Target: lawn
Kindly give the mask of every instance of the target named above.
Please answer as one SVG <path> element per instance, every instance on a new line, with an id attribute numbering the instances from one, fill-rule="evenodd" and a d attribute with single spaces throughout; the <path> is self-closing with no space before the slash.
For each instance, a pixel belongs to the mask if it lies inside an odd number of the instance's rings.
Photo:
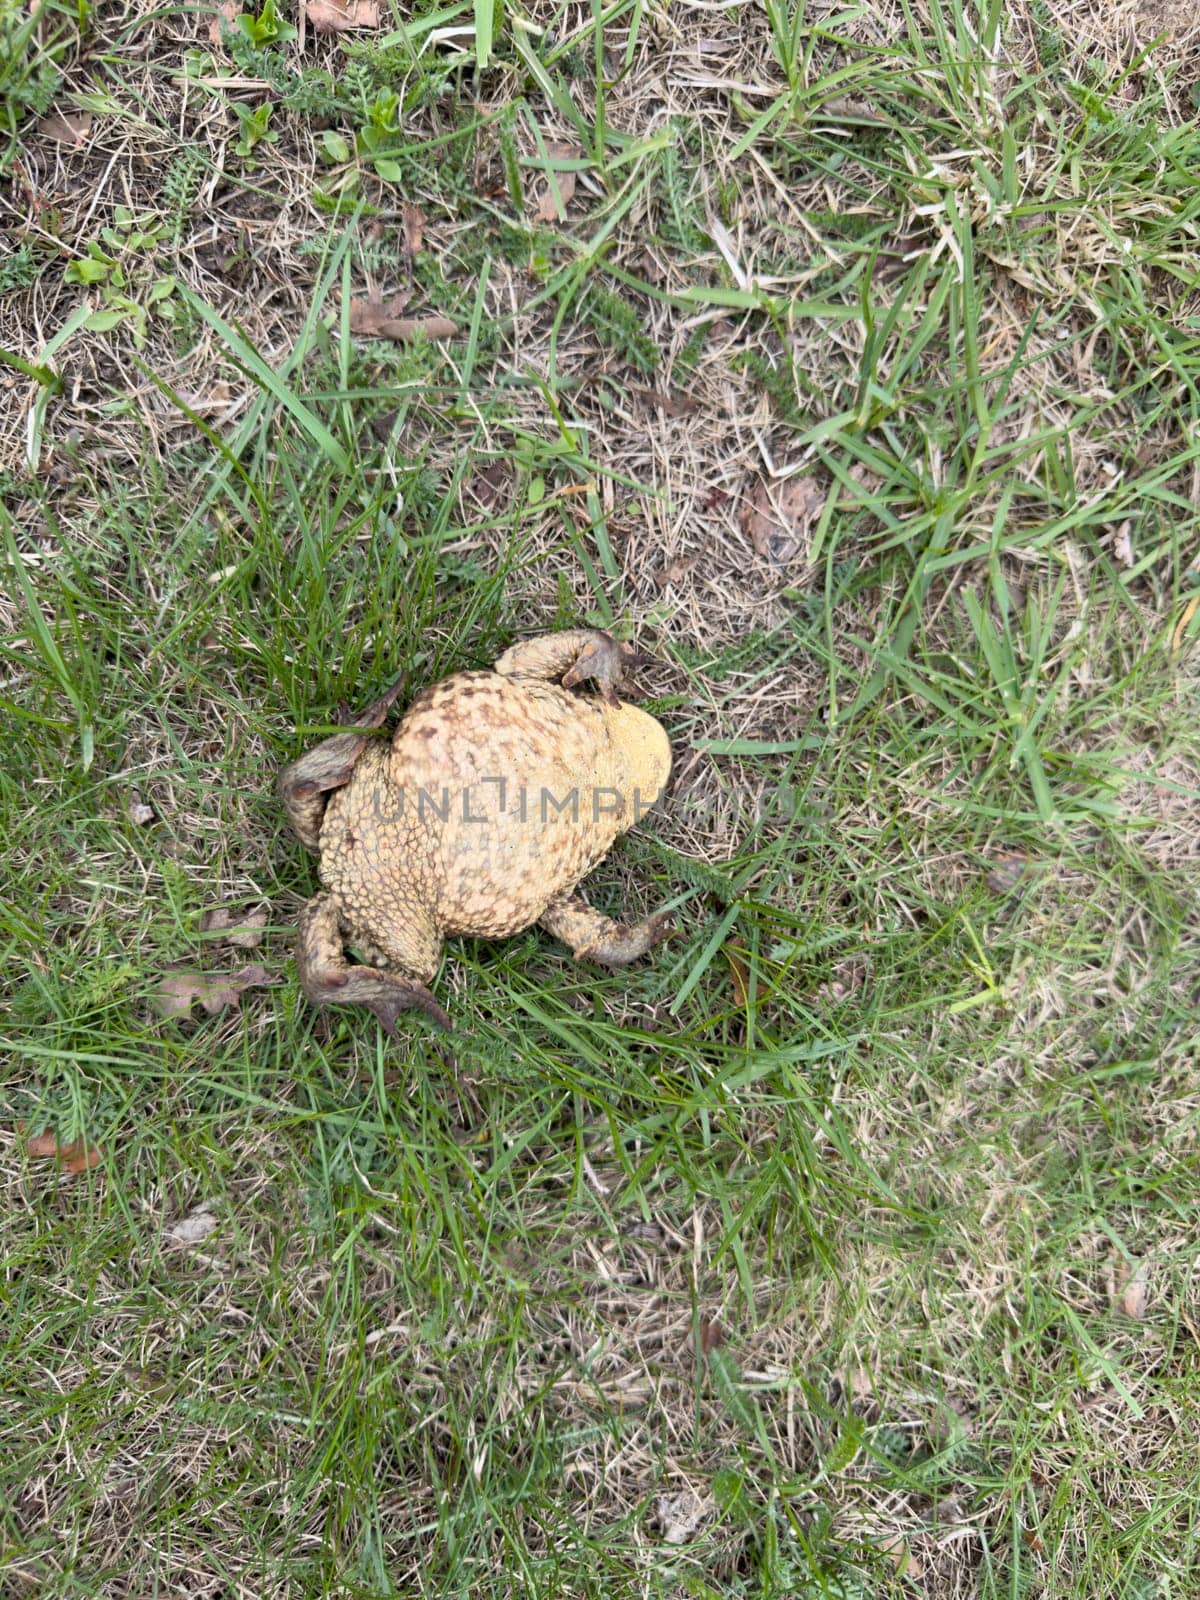
<path id="1" fill-rule="evenodd" d="M 1200 1583 L 1200 20 L 1173 0 L 963 5 L 962 0 L 532 3 L 295 0 L 272 7 L 0 0 L 0 820 L 4 841 L 0 1039 L 0 1592 L 6 1597 L 458 1597 L 593 1600 L 1191 1600 Z M 451 940 L 434 989 L 456 1024 L 446 1036 L 410 1012 L 391 1041 L 367 1012 L 308 1006 L 294 976 L 293 930 L 317 877 L 275 797 L 278 769 L 405 672 L 412 686 L 491 661 L 518 637 L 577 624 L 607 626 L 654 656 L 638 679 L 675 752 L 668 797 L 588 880 L 592 903 L 617 916 L 671 906 L 680 935 L 626 971 L 592 969 L 537 929 L 504 942 Z"/>

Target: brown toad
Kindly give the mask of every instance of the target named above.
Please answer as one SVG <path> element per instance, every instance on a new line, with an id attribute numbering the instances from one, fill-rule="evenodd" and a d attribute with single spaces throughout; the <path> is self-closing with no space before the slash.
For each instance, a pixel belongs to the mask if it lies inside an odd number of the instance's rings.
<path id="1" fill-rule="evenodd" d="M 297 958 L 300 981 L 310 1002 L 367 1005 L 391 1034 L 401 1009 L 416 1006 L 445 1028 L 450 1021 L 427 987 L 437 969 L 444 935 L 510 936 L 538 923 L 572 947 L 575 955 L 613 966 L 631 962 L 672 932 L 665 912 L 628 927 L 594 910 L 573 890 L 664 790 L 671 765 L 667 735 L 655 717 L 618 699 L 615 689 L 635 653 L 600 630 L 570 630 L 521 642 L 503 653 L 490 671 L 462 671 L 418 693 L 389 741 L 371 737 L 400 691 L 399 685 L 366 710 L 350 730 L 328 738 L 282 771 L 279 789 L 292 826 L 304 845 L 319 854 L 323 889 L 302 910 Z M 348 963 L 342 946 L 349 941 L 372 965 Z M 598 693 L 571 693 L 587 681 Z"/>

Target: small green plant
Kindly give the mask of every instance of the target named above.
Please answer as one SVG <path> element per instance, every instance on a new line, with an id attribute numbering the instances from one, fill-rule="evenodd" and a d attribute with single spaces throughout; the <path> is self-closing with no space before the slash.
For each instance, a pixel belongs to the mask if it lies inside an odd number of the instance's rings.
<path id="1" fill-rule="evenodd" d="M 162 198 L 168 214 L 171 234 L 175 240 L 179 239 L 192 206 L 199 195 L 207 164 L 204 151 L 196 146 L 185 146 L 169 165 L 164 175 L 162 187 Z"/>
<path id="2" fill-rule="evenodd" d="M 341 82 L 330 73 L 320 68 L 306 68 L 289 76 L 279 84 L 281 104 L 284 110 L 313 119 L 340 119 L 347 111 L 350 104 Z"/>
<path id="3" fill-rule="evenodd" d="M 0 261 L 0 294 L 12 293 L 30 287 L 36 279 L 39 271 L 36 255 L 29 241 L 23 241 L 18 247 Z"/>
<path id="4" fill-rule="evenodd" d="M 276 142 L 279 137 L 278 131 L 268 128 L 273 107 L 269 101 L 252 110 L 235 102 L 233 108 L 238 118 L 240 133 L 234 148 L 236 153 L 245 160 L 251 157 L 257 146 Z"/>
<path id="5" fill-rule="evenodd" d="M 334 164 L 345 164 L 351 161 L 353 153 L 350 143 L 343 135 L 335 130 L 329 129 L 323 132 L 320 141 L 320 148 L 323 158 Z"/>
<path id="6" fill-rule="evenodd" d="M 400 182 L 404 176 L 400 164 L 388 154 L 400 133 L 400 97 L 394 90 L 382 90 L 367 108 L 367 118 L 357 137 L 358 153 L 372 163 L 379 177 L 389 182 Z"/>
<path id="7" fill-rule="evenodd" d="M 296 28 L 282 19 L 279 15 L 273 0 L 265 0 L 262 10 L 256 16 L 252 14 L 241 14 L 236 19 L 235 26 L 256 49 L 290 41 L 298 36 Z"/>
<path id="8" fill-rule="evenodd" d="M 89 241 L 85 255 L 67 265 L 64 281 L 98 289 L 102 305 L 88 317 L 82 326 L 101 333 L 126 325 L 137 347 L 145 345 L 150 317 L 155 314 L 170 319 L 173 314 L 172 297 L 176 287 L 175 277 L 157 273 L 157 249 L 170 230 L 150 214 L 135 214 L 129 207 L 116 206 L 113 224 L 101 230 L 100 240 Z"/>
<path id="9" fill-rule="evenodd" d="M 342 170 L 331 175 L 331 181 L 324 185 L 313 185 L 312 198 L 320 210 L 337 215 L 344 207 L 353 205 L 357 199 L 359 186 L 359 170 L 350 141 L 343 134 L 329 128 L 322 133 L 318 146 L 323 161 Z"/>

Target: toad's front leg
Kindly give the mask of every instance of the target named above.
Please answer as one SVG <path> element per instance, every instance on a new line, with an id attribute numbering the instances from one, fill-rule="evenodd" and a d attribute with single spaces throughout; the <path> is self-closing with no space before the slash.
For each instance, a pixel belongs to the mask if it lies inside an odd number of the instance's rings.
<path id="1" fill-rule="evenodd" d="M 571 895 L 552 902 L 540 919 L 540 923 L 554 936 L 570 946 L 576 959 L 588 958 L 600 964 L 611 966 L 627 965 L 676 932 L 667 913 L 660 912 L 632 926 L 619 923 L 593 908 L 579 895 Z"/>
<path id="2" fill-rule="evenodd" d="M 364 1005 L 373 1011 L 388 1034 L 395 1037 L 397 1017 L 402 1010 L 417 1008 L 441 1028 L 450 1030 L 450 1018 L 423 983 L 381 969 L 348 963 L 345 957 L 339 915 L 330 895 L 319 894 L 307 903 L 300 916 L 297 967 L 303 991 L 312 1004 Z"/>
<path id="3" fill-rule="evenodd" d="M 347 731 L 333 735 L 306 752 L 282 770 L 278 782 L 279 793 L 293 830 L 310 851 L 317 852 L 327 795 L 349 783 L 356 765 L 371 737 L 371 731 L 381 726 L 394 702 L 404 690 L 404 676 L 360 714 Z"/>
<path id="4" fill-rule="evenodd" d="M 602 629 L 573 629 L 522 641 L 510 647 L 495 662 L 494 669 L 500 676 L 548 681 L 559 679 L 568 690 L 586 682 L 594 683 L 603 699 L 612 705 L 617 702 L 617 688 L 626 672 L 642 658 L 632 645 L 620 643 Z"/>

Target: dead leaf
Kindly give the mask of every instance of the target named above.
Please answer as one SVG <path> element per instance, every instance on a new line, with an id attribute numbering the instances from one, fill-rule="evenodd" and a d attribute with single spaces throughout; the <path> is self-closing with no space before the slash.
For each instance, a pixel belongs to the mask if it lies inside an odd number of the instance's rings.
<path id="1" fill-rule="evenodd" d="M 1028 856 L 1020 852 L 1006 852 L 992 858 L 992 863 L 986 875 L 985 882 L 987 888 L 995 893 L 1009 893 L 1016 889 L 1031 863 Z"/>
<path id="2" fill-rule="evenodd" d="M 193 1247 L 205 1241 L 215 1230 L 218 1224 L 218 1219 L 202 1205 L 175 1223 L 166 1230 L 166 1238 L 172 1243 L 188 1247 Z"/>
<path id="3" fill-rule="evenodd" d="M 791 477 L 780 483 L 760 482 L 739 516 L 740 526 L 750 538 L 756 553 L 774 566 L 785 566 L 804 556 L 809 547 L 808 532 L 825 503 L 826 491 L 811 477 Z"/>
<path id="4" fill-rule="evenodd" d="M 307 20 L 316 33 L 328 33 L 377 28 L 379 23 L 379 0 L 307 0 L 306 11 Z"/>
<path id="5" fill-rule="evenodd" d="M 724 952 L 729 965 L 735 1003 L 739 1009 L 744 1009 L 748 1003 L 750 984 L 750 976 L 748 967 L 744 958 L 747 953 L 743 947 L 735 941 L 729 941 L 724 946 Z"/>
<path id="6" fill-rule="evenodd" d="M 1128 519 L 1121 524 L 1114 536 L 1112 549 L 1114 559 L 1118 565 L 1129 571 L 1136 563 L 1131 534 L 1132 521 Z"/>
<path id="7" fill-rule="evenodd" d="M 656 1508 L 664 1542 L 671 1545 L 682 1545 L 688 1542 L 710 1513 L 713 1503 L 709 1497 L 699 1495 L 689 1486 L 685 1486 L 679 1493 L 659 1495 Z"/>
<path id="8" fill-rule="evenodd" d="M 857 510 L 862 507 L 866 499 L 879 487 L 883 480 L 880 475 L 861 462 L 855 462 L 850 466 L 848 476 L 865 491 L 864 497 L 856 496 L 850 489 L 843 488 L 838 501 L 838 506 Z"/>
<path id="9" fill-rule="evenodd" d="M 546 171 L 547 182 L 535 205 L 535 219 L 540 222 L 550 222 L 558 220 L 575 195 L 578 174 L 575 170 Z M 547 142 L 546 147 L 547 158 L 553 161 L 580 160 L 583 155 L 582 149 L 574 145 L 557 142 Z"/>
<path id="10" fill-rule="evenodd" d="M 52 1158 L 58 1161 L 64 1172 L 78 1174 L 97 1164 L 102 1158 L 102 1152 L 99 1146 L 90 1144 L 84 1139 L 78 1139 L 61 1146 L 54 1133 L 45 1133 L 27 1138 L 27 1155 L 32 1159 Z"/>
<path id="11" fill-rule="evenodd" d="M 211 44 L 220 48 L 223 42 L 223 23 L 234 24 L 241 13 L 242 7 L 238 0 L 222 0 L 216 8 L 216 13 L 211 20 L 208 27 L 208 36 Z"/>
<path id="12" fill-rule="evenodd" d="M 202 933 L 224 934 L 222 942 L 244 949 L 254 948 L 261 942 L 268 915 L 266 906 L 249 912 L 234 912 L 222 906 L 206 910 L 201 919 L 200 928 Z"/>
<path id="13" fill-rule="evenodd" d="M 923 1569 L 919 1560 L 901 1536 L 897 1536 L 882 1544 L 881 1549 L 891 1560 L 898 1576 L 916 1580 L 923 1576 Z"/>
<path id="14" fill-rule="evenodd" d="M 217 380 L 210 385 L 206 394 L 194 393 L 188 396 L 188 402 L 192 409 L 203 415 L 221 411 L 228 407 L 234 399 L 233 387 L 224 380 Z"/>
<path id="15" fill-rule="evenodd" d="M 280 981 L 259 965 L 245 967 L 233 975 L 203 974 L 190 969 L 184 969 L 168 974 L 159 985 L 156 998 L 159 1011 L 167 1019 L 181 1018 L 190 1014 L 193 1005 L 197 1000 L 209 1015 L 227 1008 L 239 1008 L 242 992 L 248 988 L 268 986 Z"/>
<path id="16" fill-rule="evenodd" d="M 410 259 L 422 250 L 425 216 L 418 206 L 405 201 L 401 208 L 403 231 L 403 254 Z"/>
<path id="17" fill-rule="evenodd" d="M 839 973 L 829 980 L 818 985 L 816 995 L 823 1003 L 835 1005 L 842 1004 L 860 990 L 865 980 L 865 970 L 859 963 L 849 962 L 839 969 Z"/>
<path id="18" fill-rule="evenodd" d="M 696 564 L 696 558 L 677 558 L 671 563 L 654 574 L 654 581 L 660 589 L 671 584 L 680 582 L 692 569 Z"/>
<path id="19" fill-rule="evenodd" d="M 913 261 L 920 255 L 931 248 L 932 240 L 928 234 L 917 231 L 901 232 L 897 233 L 884 243 L 875 257 L 873 276 L 877 282 L 886 283 L 904 275 L 911 269 Z"/>
<path id="20" fill-rule="evenodd" d="M 1136 1320 L 1141 1320 L 1145 1314 L 1147 1303 L 1149 1268 L 1148 1262 L 1140 1262 L 1128 1278 L 1121 1293 L 1120 1308 L 1125 1315 Z"/>
<path id="21" fill-rule="evenodd" d="M 88 142 L 93 120 L 91 115 L 84 111 L 53 111 L 38 122 L 38 132 L 44 137 L 75 149 L 81 149 Z"/>
<path id="22" fill-rule="evenodd" d="M 707 1356 L 715 1349 L 721 1348 L 726 1342 L 726 1333 L 720 1323 L 702 1319 L 699 1328 L 699 1343 L 702 1356 Z"/>
<path id="23" fill-rule="evenodd" d="M 665 1232 L 661 1224 L 652 1219 L 636 1218 L 619 1225 L 620 1234 L 628 1239 L 649 1245 L 661 1246 L 665 1244 Z"/>
<path id="24" fill-rule="evenodd" d="M 350 304 L 350 319 L 351 331 L 373 333 L 381 320 L 398 318 L 407 306 L 412 297 L 412 291 L 405 287 L 385 302 L 376 294 L 370 293 L 362 299 L 352 297 Z"/>
<path id="25" fill-rule="evenodd" d="M 406 318 L 399 315 L 409 297 L 405 292 L 387 302 L 371 297 L 350 299 L 350 328 L 352 332 L 371 337 L 399 340 L 409 340 L 421 332 L 430 339 L 452 338 L 457 332 L 457 326 L 447 318 L 437 316 Z"/>
<path id="26" fill-rule="evenodd" d="M 1183 648 L 1189 627 L 1200 608 L 1200 595 L 1195 595 L 1186 603 L 1172 636 L 1172 653 L 1178 654 Z"/>
<path id="27" fill-rule="evenodd" d="M 637 269 L 642 277 L 652 284 L 658 286 L 666 281 L 666 269 L 652 251 L 646 249 L 637 262 Z"/>
<path id="28" fill-rule="evenodd" d="M 630 386 L 630 392 L 642 399 L 645 403 L 659 410 L 667 417 L 681 417 L 694 414 L 698 409 L 698 403 L 689 395 L 654 390 L 638 386 Z"/>
<path id="29" fill-rule="evenodd" d="M 924 1521 L 932 1527 L 943 1529 L 961 1524 L 967 1518 L 962 1504 L 954 1495 L 946 1495 L 932 1502 L 921 1514 Z"/>
<path id="30" fill-rule="evenodd" d="M 502 461 L 494 461 L 473 476 L 470 485 L 475 498 L 483 509 L 489 510 L 497 503 L 510 476 L 510 470 L 508 464 Z"/>
<path id="31" fill-rule="evenodd" d="M 127 814 L 130 821 L 136 825 L 143 825 L 155 820 L 155 814 L 152 807 L 144 803 L 139 790 L 133 788 L 127 807 Z"/>

